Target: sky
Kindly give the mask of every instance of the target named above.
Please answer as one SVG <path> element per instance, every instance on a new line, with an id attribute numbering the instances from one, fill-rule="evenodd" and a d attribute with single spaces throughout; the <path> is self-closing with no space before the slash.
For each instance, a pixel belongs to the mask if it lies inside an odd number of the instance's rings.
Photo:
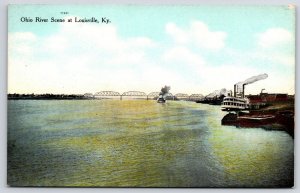
<path id="1" fill-rule="evenodd" d="M 140 6 L 128 5 L 112 6 L 62 5 L 58 6 L 50 5 L 10 5 L 8 13 L 8 93 L 35 93 L 76 94 L 93 93 L 109 90 L 122 93 L 128 91 L 158 92 L 165 85 L 170 86 L 172 94 L 181 93 L 193 94 L 197 93 L 205 95 L 222 88 L 233 90 L 234 84 L 245 80 L 250 77 L 265 73 L 269 74 L 267 78 L 246 86 L 245 94 L 258 94 L 263 89 L 269 93 L 295 93 L 295 7 L 286 5 L 282 6 L 172 6 L 168 5 L 160 6 Z M 100 23 L 82 23 L 74 22 L 74 17 L 81 18 L 97 18 Z M 73 19 L 73 22 L 50 22 L 52 17 L 56 19 Z M 47 18 L 49 22 L 35 22 L 35 17 Z M 21 17 L 31 18 L 34 22 L 22 22 Z M 101 22 L 102 16 L 112 21 L 106 24 Z"/>

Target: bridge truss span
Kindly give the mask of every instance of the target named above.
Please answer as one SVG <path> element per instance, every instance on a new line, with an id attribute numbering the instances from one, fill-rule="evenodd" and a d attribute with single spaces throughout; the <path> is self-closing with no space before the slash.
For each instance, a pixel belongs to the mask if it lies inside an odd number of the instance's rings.
<path id="1" fill-rule="evenodd" d="M 94 95 L 95 98 L 104 99 L 119 99 L 121 95 L 120 94 L 119 92 L 111 91 L 99 91 L 101 92 L 96 92 Z"/>
<path id="2" fill-rule="evenodd" d="M 175 94 L 175 99 L 180 100 L 188 100 L 189 99 L 189 95 L 184 93 L 179 93 Z"/>
<path id="3" fill-rule="evenodd" d="M 144 93 L 146 92 L 136 91 L 128 91 L 121 94 L 119 92 L 113 91 L 102 91 L 98 92 L 94 93 L 96 94 L 89 93 L 85 93 L 84 96 L 85 98 L 104 99 L 121 99 L 119 100 L 126 99 L 139 99 L 156 100 L 159 96 L 160 92 L 151 92 L 148 94 Z M 184 100 L 195 101 L 203 99 L 205 97 L 201 94 L 193 94 L 189 95 L 184 93 L 178 93 L 174 95 L 171 93 L 167 93 L 164 97 L 168 100 Z"/>
<path id="4" fill-rule="evenodd" d="M 145 99 L 147 98 L 147 94 L 145 92 L 137 91 L 127 91 L 129 92 L 125 92 L 121 95 L 121 99 Z"/>
<path id="5" fill-rule="evenodd" d="M 155 100 L 159 97 L 159 93 L 161 92 L 152 92 L 148 94 L 147 96 L 147 100 L 150 99 Z"/>
<path id="6" fill-rule="evenodd" d="M 202 99 L 205 97 L 201 94 L 192 94 L 189 96 L 189 100 L 192 101 L 197 101 Z"/>

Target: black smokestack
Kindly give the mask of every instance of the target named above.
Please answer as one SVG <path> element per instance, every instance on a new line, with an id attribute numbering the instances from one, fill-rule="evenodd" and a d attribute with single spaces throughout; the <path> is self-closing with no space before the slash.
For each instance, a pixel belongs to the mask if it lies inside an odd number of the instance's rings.
<path id="1" fill-rule="evenodd" d="M 242 89 L 242 96 L 244 99 L 245 95 L 245 85 L 247 84 L 243 84 Z"/>
<path id="2" fill-rule="evenodd" d="M 235 83 L 234 85 L 234 97 L 236 97 L 236 87 L 237 87 Z"/>

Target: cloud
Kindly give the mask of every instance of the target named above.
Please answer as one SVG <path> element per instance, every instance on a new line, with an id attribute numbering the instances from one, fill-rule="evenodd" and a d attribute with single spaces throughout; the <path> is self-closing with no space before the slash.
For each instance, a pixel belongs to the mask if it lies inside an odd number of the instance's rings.
<path id="1" fill-rule="evenodd" d="M 163 60 L 167 62 L 178 63 L 191 66 L 196 68 L 199 67 L 199 68 L 203 66 L 205 63 L 204 59 L 198 54 L 196 54 L 191 51 L 187 48 L 182 46 L 176 46 L 178 47 L 174 47 L 167 50 L 166 51 L 163 55 Z"/>
<path id="2" fill-rule="evenodd" d="M 295 57 L 293 54 L 277 52 L 268 52 L 263 50 L 259 50 L 259 51 L 248 54 L 247 57 L 260 62 L 264 63 L 268 63 L 269 65 L 273 65 L 274 69 L 276 64 L 277 67 L 278 65 L 278 64 L 286 67 L 293 68 L 295 67 Z"/>
<path id="3" fill-rule="evenodd" d="M 16 32 L 12 34 L 9 34 L 8 37 L 8 51 L 9 53 L 13 53 L 20 56 L 25 55 L 27 56 L 33 52 L 32 48 L 37 41 L 37 36 L 30 32 Z"/>
<path id="4" fill-rule="evenodd" d="M 110 85 L 125 84 L 129 85 L 138 82 L 137 74 L 142 73 L 133 69 L 148 62 L 146 59 L 146 50 L 153 49 L 158 45 L 154 41 L 146 37 L 130 37 L 126 38 L 121 36 L 114 25 L 76 24 L 62 23 L 55 34 L 44 36 L 39 36 L 29 32 L 18 32 L 9 34 L 9 79 L 8 92 L 14 92 L 31 93 L 33 92 L 74 93 L 95 92 Z"/>
<path id="5" fill-rule="evenodd" d="M 229 90 L 233 90 L 234 84 L 240 81 L 242 81 L 254 75 L 257 75 L 261 73 L 259 69 L 255 69 L 247 66 L 240 63 L 236 63 L 228 64 L 225 63 L 219 66 L 207 66 L 199 71 L 199 76 L 203 78 L 204 80 L 204 86 L 205 90 L 212 91 L 213 89 L 211 88 L 218 89 L 225 88 Z M 256 93 L 256 91 L 253 92 Z"/>
<path id="6" fill-rule="evenodd" d="M 199 21 L 192 21 L 187 29 L 181 28 L 174 23 L 165 24 L 166 33 L 171 36 L 174 41 L 169 44 L 163 44 L 145 36 L 124 37 L 113 24 L 109 25 L 62 23 L 54 34 L 41 36 L 30 32 L 18 32 L 9 34 L 9 42 L 8 91 L 23 93 L 76 93 L 97 92 L 103 90 L 114 90 L 120 92 L 131 90 L 138 90 L 146 92 L 159 91 L 162 86 L 170 84 L 172 93 L 182 92 L 207 94 L 214 90 L 224 88 L 233 90 L 233 84 L 257 74 L 268 73 L 272 79 L 266 87 L 259 82 L 255 88 L 247 87 L 247 93 L 258 93 L 262 87 L 275 89 L 278 84 L 282 91 L 288 90 L 293 93 L 292 86 L 293 80 L 284 78 L 293 68 L 294 61 L 292 52 L 281 54 L 278 50 L 258 48 L 251 50 L 243 51 L 231 49 L 225 46 L 226 33 L 209 29 L 207 25 Z M 290 70 L 285 74 L 276 73 L 278 66 L 273 66 L 276 62 L 284 64 L 284 68 Z M 257 43 L 262 41 L 264 32 L 257 36 Z M 280 44 L 291 40 L 284 38 L 276 44 Z M 223 52 L 213 52 L 221 49 Z M 265 71 L 270 66 L 275 67 Z"/>
<path id="7" fill-rule="evenodd" d="M 225 47 L 225 40 L 227 36 L 227 33 L 220 31 L 211 31 L 208 26 L 204 23 L 200 21 L 192 21 L 188 29 L 182 29 L 175 24 L 173 23 L 168 23 L 165 28 L 167 34 L 171 36 L 176 43 L 183 44 L 187 44 L 187 43 L 196 45 L 200 48 L 202 48 L 215 51 L 219 50 Z"/>
<path id="8" fill-rule="evenodd" d="M 293 37 L 291 32 L 285 29 L 281 28 L 272 28 L 267 30 L 262 33 L 258 34 L 258 45 L 264 48 L 270 48 L 283 45 L 289 43 L 293 40 Z"/>
<path id="9" fill-rule="evenodd" d="M 177 27 L 176 24 L 172 23 L 167 23 L 165 29 L 167 34 L 168 34 L 173 38 L 176 43 L 188 43 L 190 40 L 189 33 Z"/>
<path id="10" fill-rule="evenodd" d="M 295 65 L 295 45 L 294 38 L 293 34 L 289 31 L 283 28 L 270 28 L 261 33 L 256 36 L 257 38 L 257 50 L 252 53 L 252 57 L 261 60 L 265 61 L 268 63 L 277 65 L 279 64 L 288 67 L 293 68 Z"/>
<path id="11" fill-rule="evenodd" d="M 177 46 L 166 50 L 162 57 L 164 62 L 171 64 L 170 69 L 178 71 L 187 71 L 190 73 L 182 79 L 181 82 L 184 82 L 189 88 L 195 92 L 201 90 L 201 94 L 208 94 L 212 91 L 218 89 L 224 88 L 233 90 L 233 85 L 236 83 L 252 76 L 264 73 L 261 69 L 254 68 L 247 65 L 247 61 L 239 59 L 243 58 L 240 54 L 235 52 L 231 57 L 239 57 L 237 58 L 232 58 L 231 61 L 224 60 L 223 62 L 215 66 L 211 64 L 202 57 L 199 53 L 195 53 L 191 48 L 181 46 Z M 253 94 L 259 92 L 259 90 L 252 89 L 250 90 Z M 193 81 L 190 80 L 187 76 L 193 77 Z"/>

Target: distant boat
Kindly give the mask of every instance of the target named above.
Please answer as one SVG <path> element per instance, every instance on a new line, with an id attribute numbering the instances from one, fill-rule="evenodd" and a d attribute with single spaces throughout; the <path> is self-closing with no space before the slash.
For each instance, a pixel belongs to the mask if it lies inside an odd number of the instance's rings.
<path id="1" fill-rule="evenodd" d="M 166 102 L 165 98 L 161 95 L 160 95 L 157 100 L 158 103 L 165 103 Z"/>
<path id="2" fill-rule="evenodd" d="M 249 100 L 246 98 L 241 98 L 229 96 L 225 97 L 224 97 L 223 102 L 221 102 L 221 110 L 224 111 L 235 111 L 248 110 L 249 108 Z"/>

